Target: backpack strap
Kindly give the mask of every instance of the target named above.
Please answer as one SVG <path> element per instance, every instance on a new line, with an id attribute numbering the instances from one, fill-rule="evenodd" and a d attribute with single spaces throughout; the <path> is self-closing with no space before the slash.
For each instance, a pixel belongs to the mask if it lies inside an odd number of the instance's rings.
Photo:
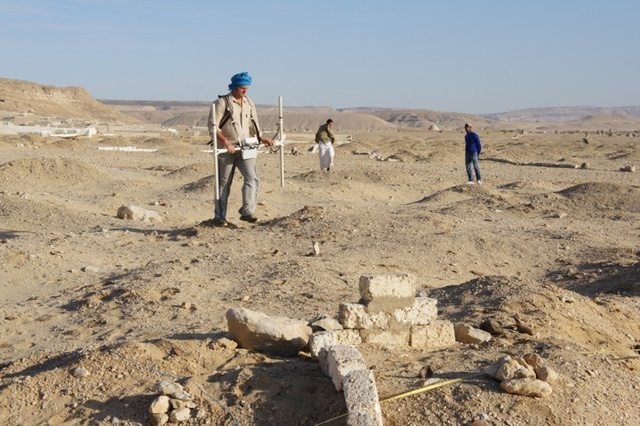
<path id="1" fill-rule="evenodd" d="M 255 132 L 255 134 L 258 139 L 259 142 L 260 140 L 260 130 L 256 120 L 253 116 L 253 112 L 255 109 L 255 105 L 251 99 L 247 96 L 245 96 L 245 100 L 249 103 L 251 116 L 251 122 Z"/>
<path id="2" fill-rule="evenodd" d="M 232 116 L 232 113 L 231 104 L 229 100 L 229 95 L 219 95 L 218 98 L 223 98 L 225 102 L 225 112 L 218 127 L 219 128 L 221 129 Z"/>

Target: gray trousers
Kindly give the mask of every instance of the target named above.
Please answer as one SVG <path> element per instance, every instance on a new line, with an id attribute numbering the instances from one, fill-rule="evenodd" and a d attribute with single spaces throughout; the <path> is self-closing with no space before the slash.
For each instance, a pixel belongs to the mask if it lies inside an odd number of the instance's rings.
<path id="1" fill-rule="evenodd" d="M 242 188 L 242 206 L 239 211 L 240 215 L 251 215 L 255 212 L 257 205 L 257 197 L 260 181 L 256 167 L 256 159 L 242 159 L 242 152 L 237 152 L 233 154 L 223 153 L 218 156 L 218 183 L 220 191 L 220 199 L 215 202 L 215 217 L 221 219 L 226 219 L 228 200 L 236 167 L 239 169 L 244 181 Z"/>

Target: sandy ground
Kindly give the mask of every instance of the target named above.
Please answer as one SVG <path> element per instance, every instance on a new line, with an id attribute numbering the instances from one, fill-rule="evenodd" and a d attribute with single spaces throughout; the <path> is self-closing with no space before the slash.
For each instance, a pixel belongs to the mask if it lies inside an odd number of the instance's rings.
<path id="1" fill-rule="evenodd" d="M 339 302 L 358 302 L 358 279 L 363 273 L 412 273 L 420 289 L 438 300 L 440 318 L 475 325 L 490 317 L 501 322 L 506 334 L 482 345 L 462 345 L 434 351 L 364 345 L 358 347 L 375 374 L 380 399 L 421 388 L 434 379 L 466 378 L 455 384 L 382 403 L 384 425 L 467 424 L 475 420 L 494 425 L 640 424 L 640 174 L 619 171 L 628 164 L 640 165 L 638 137 L 592 135 L 587 145 L 578 134 L 545 134 L 479 133 L 485 145 L 481 163 L 484 185 L 466 185 L 461 133 L 406 132 L 353 134 L 354 142 L 338 146 L 335 169 L 318 171 L 318 159 L 300 143 L 294 156 L 287 147 L 285 187 L 280 186 L 279 155 L 265 152 L 258 157 L 261 186 L 258 225 L 238 221 L 241 179 L 238 175 L 232 191 L 228 230 L 205 226 L 213 214 L 213 163 L 203 138 L 108 137 L 74 140 L 4 135 L 0 141 L 0 424 L 147 424 L 149 403 L 156 397 L 155 384 L 164 377 L 180 382 L 195 395 L 200 417 L 190 424 L 314 425 L 345 413 L 344 398 L 310 357 L 279 358 L 226 345 L 226 309 L 238 307 L 305 320 L 325 315 L 336 318 Z M 540 399 L 506 394 L 493 379 L 483 376 L 470 377 L 503 355 L 539 354 L 559 375 L 550 397 Z M 162 223 L 117 219 L 117 208 L 131 204 L 160 213 Z M 104 151 L 98 147 L 133 146 L 157 152 Z M 533 329 L 533 336 L 516 331 L 514 316 Z M 320 242 L 320 255 L 313 255 L 313 240 Z M 433 369 L 433 378 L 424 378 L 425 366 Z M 345 424 L 343 417 L 327 424 Z M 75 374 L 81 366 L 89 375 Z"/>

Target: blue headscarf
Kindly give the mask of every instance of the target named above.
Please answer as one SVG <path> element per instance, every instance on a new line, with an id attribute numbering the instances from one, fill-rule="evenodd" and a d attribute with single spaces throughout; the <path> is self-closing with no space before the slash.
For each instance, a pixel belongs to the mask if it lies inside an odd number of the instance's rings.
<path id="1" fill-rule="evenodd" d="M 229 90 L 242 86 L 250 86 L 252 82 L 252 77 L 246 72 L 242 72 L 244 73 L 238 73 L 231 77 L 231 84 L 227 87 L 229 87 Z"/>

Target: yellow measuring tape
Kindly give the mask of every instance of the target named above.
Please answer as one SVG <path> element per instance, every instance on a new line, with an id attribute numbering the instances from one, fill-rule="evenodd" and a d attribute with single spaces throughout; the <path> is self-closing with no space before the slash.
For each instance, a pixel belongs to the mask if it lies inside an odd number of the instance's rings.
<path id="1" fill-rule="evenodd" d="M 387 402 L 421 393 L 448 385 L 450 385 L 462 381 L 485 375 L 482 373 L 477 373 L 461 378 L 452 379 L 439 382 L 420 388 L 397 395 L 383 399 L 378 402 L 382 403 Z M 318 426 L 326 424 L 338 419 L 345 417 L 349 415 L 349 413 L 346 413 L 330 419 L 317 424 L 314 426 Z"/>

